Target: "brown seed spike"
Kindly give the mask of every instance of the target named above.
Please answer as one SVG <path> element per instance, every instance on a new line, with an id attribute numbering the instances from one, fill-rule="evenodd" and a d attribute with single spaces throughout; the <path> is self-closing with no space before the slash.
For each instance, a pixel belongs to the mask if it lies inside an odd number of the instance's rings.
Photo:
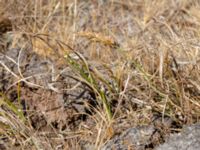
<path id="1" fill-rule="evenodd" d="M 1 35 L 9 31 L 12 31 L 12 24 L 10 19 L 6 18 L 1 18 L 0 21 L 0 35 Z"/>

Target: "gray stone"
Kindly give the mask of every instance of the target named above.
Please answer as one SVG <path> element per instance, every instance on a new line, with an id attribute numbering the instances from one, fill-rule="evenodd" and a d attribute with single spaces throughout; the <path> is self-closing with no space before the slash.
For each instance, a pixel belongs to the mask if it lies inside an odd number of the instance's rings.
<path id="1" fill-rule="evenodd" d="M 188 127 L 185 127 L 181 133 L 170 136 L 169 140 L 162 145 L 155 149 L 158 150 L 200 150 L 200 124 L 196 124 Z"/>
<path id="2" fill-rule="evenodd" d="M 121 135 L 117 136 L 108 142 L 101 150 L 126 150 L 130 149 L 139 150 L 144 150 L 146 145 L 149 145 L 151 140 L 151 138 L 156 129 L 155 129 L 153 125 L 149 125 L 151 126 L 143 126 L 139 127 L 131 128 L 122 133 Z"/>

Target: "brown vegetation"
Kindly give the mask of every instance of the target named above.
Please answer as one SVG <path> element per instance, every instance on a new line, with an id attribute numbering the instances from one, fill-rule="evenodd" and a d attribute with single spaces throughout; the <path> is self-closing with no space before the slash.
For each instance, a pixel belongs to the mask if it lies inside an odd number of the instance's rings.
<path id="1" fill-rule="evenodd" d="M 101 0 L 97 1 L 87 0 L 34 0 L 30 1 L 24 0 L 17 1 L 13 0 L 0 0 L 0 7 L 0 39 L 4 46 L 4 54 L 0 49 L 0 136 L 0 148 L 15 149 L 83 149 L 83 145 L 92 145 L 95 149 L 99 149 L 112 137 L 131 127 L 146 125 L 152 123 L 156 115 L 163 119 L 170 118 L 172 122 L 171 126 L 166 129 L 159 129 L 164 137 L 173 132 L 178 132 L 183 125 L 199 122 L 200 112 L 200 39 L 200 11 L 200 5 L 198 1 L 192 0 L 165 0 L 161 1 L 153 0 L 111 0 Z M 165 140 L 160 138 L 152 148 Z"/>

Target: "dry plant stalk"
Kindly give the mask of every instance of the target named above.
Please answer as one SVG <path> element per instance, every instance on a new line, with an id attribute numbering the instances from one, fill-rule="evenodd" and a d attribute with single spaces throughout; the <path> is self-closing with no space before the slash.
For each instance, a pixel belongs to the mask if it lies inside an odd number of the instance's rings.
<path id="1" fill-rule="evenodd" d="M 112 47 L 119 47 L 119 44 L 113 39 L 107 36 L 105 36 L 99 33 L 91 32 L 84 31 L 82 32 L 78 32 L 77 35 L 81 37 L 84 37 L 93 42 L 96 42 L 101 43 L 107 46 Z"/>
<path id="2" fill-rule="evenodd" d="M 37 54 L 43 57 L 49 58 L 57 60 L 64 56 L 66 51 L 68 51 L 68 49 L 64 48 L 61 45 L 58 40 L 55 39 L 50 37 L 49 35 L 45 35 L 43 36 L 38 36 L 32 37 L 32 41 L 33 51 Z"/>

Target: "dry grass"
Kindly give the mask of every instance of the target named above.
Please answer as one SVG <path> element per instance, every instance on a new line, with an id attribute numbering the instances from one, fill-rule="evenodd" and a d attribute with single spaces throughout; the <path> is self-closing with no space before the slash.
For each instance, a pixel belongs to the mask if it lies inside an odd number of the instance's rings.
<path id="1" fill-rule="evenodd" d="M 1 7 L 0 12 L 3 16 L 7 16 L 12 21 L 14 29 L 12 33 L 13 42 L 11 47 L 25 47 L 28 45 L 32 45 L 34 51 L 42 57 L 54 60 L 60 65 L 69 65 L 74 58 L 76 63 L 70 66 L 76 71 L 78 80 L 86 83 L 96 94 L 99 100 L 99 107 L 94 109 L 95 115 L 89 116 L 94 123 L 93 128 L 87 128 L 84 124 L 74 133 L 55 131 L 57 138 L 50 138 L 46 135 L 42 136 L 40 132 L 35 131 L 28 123 L 21 120 L 18 113 L 14 113 L 10 107 L 5 110 L 1 109 L 0 122 L 3 125 L 1 131 L 2 137 L 9 137 L 12 143 L 16 144 L 15 139 L 24 149 L 28 145 L 34 149 L 38 149 L 46 147 L 56 148 L 50 144 L 64 145 L 66 148 L 81 149 L 80 139 L 86 139 L 98 148 L 116 133 L 113 130 L 116 125 L 119 129 L 119 132 L 126 128 L 131 126 L 147 124 L 151 122 L 151 117 L 155 114 L 159 114 L 170 117 L 176 122 L 177 126 L 194 123 L 199 121 L 200 113 L 200 42 L 200 4 L 194 0 L 165 0 L 161 1 L 153 0 L 145 0 L 141 1 L 135 0 L 90 1 L 72 0 L 35 0 L 31 1 L 21 0 L 16 2 L 15 0 L 1 0 Z M 71 60 L 66 61 L 66 56 L 70 56 L 78 53 L 78 59 L 83 61 L 76 61 L 75 57 L 70 57 Z M 112 105 L 113 100 L 117 101 L 117 105 Z M 67 144 L 64 142 L 67 138 Z"/>

